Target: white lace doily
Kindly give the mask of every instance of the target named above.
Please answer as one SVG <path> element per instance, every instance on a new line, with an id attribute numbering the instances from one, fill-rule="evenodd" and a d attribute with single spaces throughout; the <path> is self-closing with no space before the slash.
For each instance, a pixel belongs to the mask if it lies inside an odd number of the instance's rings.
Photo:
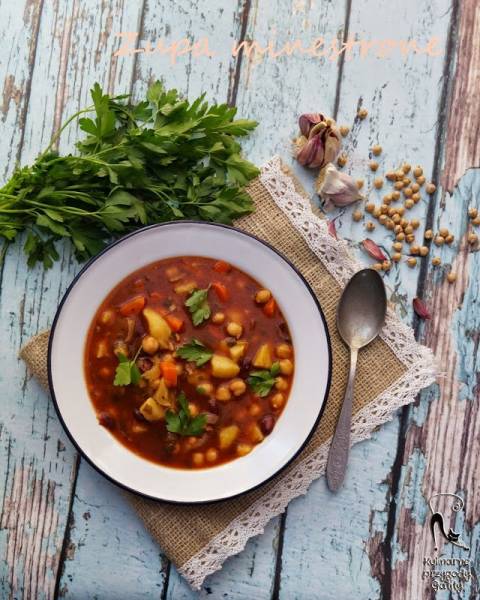
<path id="1" fill-rule="evenodd" d="M 252 505 L 178 570 L 194 589 L 199 589 L 206 576 L 219 569 L 227 558 L 241 551 L 251 537 L 262 533 L 270 520 L 284 511 L 291 500 L 306 493 L 310 484 L 324 473 L 328 455 L 329 441 L 301 461 L 264 496 Z M 413 330 L 400 322 L 390 309 L 381 336 L 407 369 L 404 376 L 353 417 L 351 436 L 351 445 L 368 438 L 376 427 L 391 419 L 397 409 L 413 401 L 420 390 L 434 382 L 436 374 L 434 356 L 430 349 L 420 345 L 415 341 Z M 343 240 L 336 240 L 328 233 L 326 221 L 314 215 L 308 203 L 295 189 L 291 178 L 283 172 L 280 157 L 274 157 L 262 167 L 260 179 L 276 203 L 300 233 L 311 250 L 316 254 L 332 275 L 343 287 L 353 274 L 362 267 L 351 254 L 348 244 Z"/>

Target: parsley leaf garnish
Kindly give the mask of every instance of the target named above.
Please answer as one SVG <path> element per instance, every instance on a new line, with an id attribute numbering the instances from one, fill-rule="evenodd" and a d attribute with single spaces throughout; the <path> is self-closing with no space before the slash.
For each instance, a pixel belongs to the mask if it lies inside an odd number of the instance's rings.
<path id="1" fill-rule="evenodd" d="M 280 371 L 280 366 L 278 362 L 274 362 L 269 370 L 252 371 L 246 381 L 249 385 L 258 396 L 263 397 L 267 396 L 275 383 L 275 379 Z"/>
<path id="2" fill-rule="evenodd" d="M 204 220 L 230 224 L 237 218 L 252 212 L 255 206 L 243 187 L 260 173 L 256 167 L 242 157 L 238 138 L 248 135 L 258 124 L 254 121 L 236 118 L 236 108 L 223 104 L 208 103 L 203 94 L 191 103 L 175 90 L 167 90 L 158 80 L 147 91 L 146 98 L 136 103 L 129 95 L 109 96 L 97 82 L 91 90 L 92 103 L 69 117 L 32 165 L 16 168 L 11 178 L 0 190 L 0 235 L 9 243 L 27 231 L 24 248 L 29 267 L 40 261 L 47 270 L 60 258 L 55 244 L 64 237 L 72 246 L 78 259 L 83 260 L 98 253 L 111 239 L 144 225 L 180 219 Z M 75 154 L 60 155 L 54 148 L 63 131 L 73 122 L 78 123 L 81 132 Z"/>
<path id="3" fill-rule="evenodd" d="M 131 362 L 124 354 L 118 353 L 118 359 L 119 363 L 116 369 L 113 384 L 116 386 L 126 386 L 131 384 L 136 385 L 140 382 L 141 374 L 136 364 L 137 359 L 141 349 L 141 346 Z"/>
<path id="4" fill-rule="evenodd" d="M 198 436 L 203 434 L 205 427 L 207 418 L 206 414 L 200 414 L 194 417 L 191 416 L 187 400 L 185 395 L 182 391 L 177 398 L 179 405 L 178 413 L 168 410 L 165 415 L 166 421 L 166 427 L 169 432 L 178 434 L 184 436 Z"/>
<path id="5" fill-rule="evenodd" d="M 209 349 L 201 342 L 195 338 L 191 338 L 193 339 L 176 350 L 176 354 L 187 361 L 194 362 L 197 366 L 201 366 L 209 361 L 214 352 Z"/>
<path id="6" fill-rule="evenodd" d="M 211 310 L 207 300 L 209 288 L 204 289 L 200 289 L 193 291 L 188 299 L 186 300 L 185 305 L 191 313 L 193 325 L 197 326 L 210 317 Z"/>

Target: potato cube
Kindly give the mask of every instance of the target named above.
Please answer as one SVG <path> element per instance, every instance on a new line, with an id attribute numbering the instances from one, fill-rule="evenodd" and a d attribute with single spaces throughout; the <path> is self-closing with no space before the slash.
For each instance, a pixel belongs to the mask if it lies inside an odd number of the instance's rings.
<path id="1" fill-rule="evenodd" d="M 270 369 L 272 365 L 272 359 L 271 352 L 269 344 L 263 344 L 258 350 L 253 360 L 253 366 L 259 368 Z"/>
<path id="2" fill-rule="evenodd" d="M 236 425 L 231 425 L 221 429 L 219 432 L 219 443 L 220 449 L 224 450 L 230 447 L 234 442 L 238 436 L 240 431 L 239 427 Z"/>
<path id="3" fill-rule="evenodd" d="M 169 339 L 172 332 L 168 324 L 165 320 L 159 313 L 148 307 L 143 310 L 143 314 L 147 322 L 147 324 L 150 335 L 158 341 L 160 348 L 167 349 L 169 346 Z"/>
<path id="4" fill-rule="evenodd" d="M 165 414 L 164 410 L 154 399 L 150 397 L 143 403 L 139 410 L 140 412 L 146 420 L 151 422 L 158 421 L 164 418 Z"/>
<path id="5" fill-rule="evenodd" d="M 244 341 L 239 341 L 233 346 L 229 348 L 229 352 L 232 359 L 237 362 L 238 361 L 244 356 L 248 345 L 248 342 Z"/>
<path id="6" fill-rule="evenodd" d="M 253 424 L 249 430 L 248 434 L 250 439 L 252 443 L 258 443 L 264 440 L 264 436 L 261 430 L 257 424 Z"/>
<path id="7" fill-rule="evenodd" d="M 227 379 L 235 377 L 240 371 L 240 367 L 231 359 L 227 357 L 219 355 L 214 354 L 211 360 L 212 375 L 218 378 Z"/>

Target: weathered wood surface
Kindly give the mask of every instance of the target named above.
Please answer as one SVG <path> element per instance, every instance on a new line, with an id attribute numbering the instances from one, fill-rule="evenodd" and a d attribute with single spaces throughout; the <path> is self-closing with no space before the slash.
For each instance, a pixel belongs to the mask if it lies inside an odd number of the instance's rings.
<path id="1" fill-rule="evenodd" d="M 351 160 L 346 170 L 364 176 L 372 143 L 382 144 L 381 169 L 395 167 L 405 160 L 423 166 L 427 175 L 439 180 L 442 170 L 451 196 L 440 188 L 432 202 L 423 201 L 415 209 L 415 215 L 433 225 L 447 225 L 457 237 L 455 247 L 442 249 L 442 259 L 459 273 L 455 286 L 444 282 L 440 270 L 398 268 L 386 278 L 401 317 L 412 323 L 411 298 L 418 293 L 426 298 L 435 317 L 425 327 L 418 326 L 419 336 L 438 353 L 445 373 L 438 386 L 422 395 L 418 402 L 353 450 L 346 486 L 339 496 L 330 495 L 323 480 L 314 483 L 306 496 L 292 502 L 283 518 L 273 520 L 265 532 L 206 581 L 200 596 L 235 598 L 434 598 L 421 581 L 422 559 L 432 551 L 426 520 L 428 496 L 437 491 L 455 491 L 466 497 L 466 512 L 452 524 L 471 548 L 470 557 L 479 557 L 478 449 L 480 444 L 478 407 L 479 271 L 478 252 L 470 252 L 465 242 L 466 208 L 480 202 L 480 176 L 478 167 L 478 103 L 475 98 L 479 75 L 479 9 L 476 0 L 427 2 L 377 3 L 367 0 L 348 0 L 344 3 L 296 0 L 222 2 L 218 0 L 131 3 L 121 0 L 106 3 L 57 0 L 52 2 L 0 0 L 0 79 L 2 83 L 0 169 L 4 180 L 17 162 L 32 161 L 64 117 L 86 103 L 90 86 L 97 79 L 111 91 L 142 94 L 151 78 L 159 77 L 192 96 L 206 90 L 208 97 L 235 103 L 241 113 L 261 123 L 244 147 L 249 157 L 260 164 L 276 152 L 288 161 L 298 112 L 321 110 L 338 116 L 339 122 L 354 125 L 346 143 Z M 0 596 L 7 598 L 191 598 L 196 596 L 164 558 L 118 490 L 80 460 L 65 437 L 47 397 L 27 375 L 15 356 L 23 341 L 50 323 L 59 299 L 78 267 L 67 249 L 62 251 L 62 262 L 49 272 L 26 271 L 20 242 L 9 248 L 3 268 L 0 302 L 2 402 L 0 406 L 0 542 L 4 559 L 0 566 Z M 276 41 L 277 47 L 298 38 L 307 47 L 314 38 L 347 40 L 349 35 L 359 39 L 415 39 L 423 47 L 431 36 L 438 36 L 439 57 L 393 54 L 389 58 L 315 59 L 295 55 L 272 58 L 230 56 L 234 40 Z M 174 65 L 168 56 L 143 53 L 115 58 L 119 31 L 139 31 L 138 48 L 162 38 L 168 43 L 187 37 L 208 37 L 214 56 L 181 56 Z M 357 241 L 363 237 L 363 223 L 352 224 L 348 211 L 337 220 L 342 234 Z M 359 103 L 369 110 L 367 122 L 353 122 Z M 61 140 L 61 150 L 73 148 L 74 127 Z M 462 597 L 476 598 L 479 593 L 477 576 Z M 313 182 L 311 174 L 294 167 L 309 190 Z M 385 243 L 384 235 L 377 230 L 372 237 Z M 460 556 L 446 545 L 445 555 Z"/>

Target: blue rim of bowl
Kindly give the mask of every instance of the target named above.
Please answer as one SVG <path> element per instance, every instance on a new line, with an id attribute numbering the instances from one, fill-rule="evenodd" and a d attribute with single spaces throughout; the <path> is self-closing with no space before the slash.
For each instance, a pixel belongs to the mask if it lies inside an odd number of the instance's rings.
<path id="1" fill-rule="evenodd" d="M 289 259 L 267 242 L 252 234 L 228 225 L 204 221 L 186 220 L 180 220 L 155 224 L 138 229 L 114 241 L 104 248 L 101 252 L 90 259 L 74 278 L 72 282 L 67 289 L 58 307 L 50 330 L 47 359 L 48 379 L 50 392 L 57 415 L 68 437 L 83 459 L 108 480 L 123 489 L 145 498 L 169 504 L 184 505 L 198 505 L 218 503 L 240 497 L 259 488 L 271 481 L 287 468 L 303 451 L 312 437 L 324 413 L 331 385 L 332 371 L 332 360 L 331 339 L 324 313 L 318 300 L 310 285 L 305 278 Z M 328 359 L 328 372 L 327 383 L 322 404 L 317 417 L 304 441 L 292 457 L 274 473 L 259 483 L 241 492 L 213 500 L 204 500 L 184 501 L 164 499 L 147 494 L 137 489 L 132 488 L 114 478 L 101 469 L 84 451 L 77 442 L 64 421 L 56 397 L 53 383 L 51 357 L 56 326 L 64 304 L 76 284 L 85 272 L 98 260 L 112 248 L 128 239 L 140 234 L 147 230 L 189 224 L 203 226 L 216 227 L 234 231 L 252 239 L 268 248 L 285 261 L 301 280 L 315 302 L 324 326 L 327 341 Z"/>

